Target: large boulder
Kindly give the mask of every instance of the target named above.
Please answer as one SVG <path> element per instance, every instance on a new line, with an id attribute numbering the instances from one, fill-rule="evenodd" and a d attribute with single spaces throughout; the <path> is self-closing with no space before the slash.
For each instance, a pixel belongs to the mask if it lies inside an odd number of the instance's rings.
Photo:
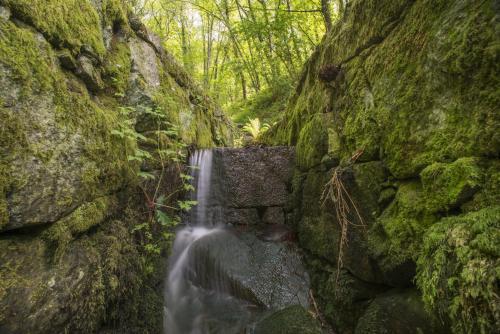
<path id="1" fill-rule="evenodd" d="M 229 231 L 222 230 L 218 233 L 212 234 L 198 240 L 190 249 L 191 266 L 196 269 L 196 274 L 191 279 L 196 285 L 215 290 L 220 289 L 222 281 L 230 294 L 253 303 L 261 307 L 277 309 L 296 304 L 309 307 L 309 277 L 302 264 L 301 257 L 297 249 L 292 245 L 285 242 L 266 242 L 258 239 L 254 233 L 243 233 L 236 236 L 237 230 Z M 219 286 L 211 286 L 215 283 Z"/>

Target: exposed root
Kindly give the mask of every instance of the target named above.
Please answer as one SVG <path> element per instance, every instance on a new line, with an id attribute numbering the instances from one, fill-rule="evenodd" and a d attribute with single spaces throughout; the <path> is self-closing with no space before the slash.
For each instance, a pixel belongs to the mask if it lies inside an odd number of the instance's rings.
<path id="1" fill-rule="evenodd" d="M 313 307 L 313 311 L 309 311 L 314 318 L 318 320 L 319 320 L 320 323 L 322 328 L 327 330 L 329 334 L 334 334 L 333 330 L 331 329 L 323 315 L 320 311 L 316 301 L 314 297 L 313 292 L 312 290 L 309 290 L 309 298 Z"/>

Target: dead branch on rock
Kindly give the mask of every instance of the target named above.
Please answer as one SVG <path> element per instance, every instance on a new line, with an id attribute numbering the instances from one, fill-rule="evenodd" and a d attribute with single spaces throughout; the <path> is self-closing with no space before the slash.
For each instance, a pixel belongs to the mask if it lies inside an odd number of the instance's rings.
<path id="1" fill-rule="evenodd" d="M 349 226 L 363 227 L 365 226 L 364 221 L 356 205 L 344 184 L 342 180 L 342 175 L 348 166 L 351 166 L 362 154 L 364 150 L 358 150 L 349 160 L 347 167 L 337 166 L 334 170 L 331 178 L 325 185 L 321 198 L 322 206 L 326 206 L 327 201 L 331 201 L 334 205 L 337 221 L 340 227 L 340 239 L 338 252 L 337 267 L 336 282 L 338 285 L 341 270 L 343 266 L 343 257 L 345 248 L 348 247 L 348 238 Z M 352 221 L 352 212 L 353 210 L 359 223 L 357 224 Z"/>

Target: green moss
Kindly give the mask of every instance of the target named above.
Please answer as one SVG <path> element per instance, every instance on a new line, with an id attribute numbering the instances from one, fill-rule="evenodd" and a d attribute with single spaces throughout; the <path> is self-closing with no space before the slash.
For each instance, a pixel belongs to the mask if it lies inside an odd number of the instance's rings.
<path id="1" fill-rule="evenodd" d="M 478 164 L 479 160 L 476 158 L 461 158 L 450 164 L 440 163 L 435 163 L 425 168 L 420 174 L 424 191 L 426 192 L 426 209 L 431 212 L 448 211 L 456 208 L 472 197 L 479 188 L 482 182 L 482 171 Z"/>
<path id="2" fill-rule="evenodd" d="M 132 63 L 130 49 L 127 43 L 119 41 L 113 42 L 112 46 L 106 57 L 104 68 L 105 78 L 109 86 L 113 87 L 116 94 L 120 95 L 124 95 L 129 85 L 129 80 Z"/>
<path id="3" fill-rule="evenodd" d="M 302 170 L 306 170 L 311 168 L 320 164 L 323 157 L 328 151 L 328 133 L 325 124 L 326 120 L 324 116 L 320 114 L 314 116 L 302 129 L 298 138 L 296 149 L 296 163 L 298 168 Z"/>
<path id="4" fill-rule="evenodd" d="M 498 326 L 500 319 L 500 303 L 498 282 L 500 278 L 500 206 L 486 208 L 460 216 L 445 218 L 428 230 L 424 237 L 423 251 L 418 260 L 417 275 L 417 284 L 423 293 L 424 301 L 431 310 L 436 311 L 443 316 L 451 319 L 452 327 L 455 333 L 493 333 Z"/>
<path id="5" fill-rule="evenodd" d="M 103 197 L 95 200 L 95 201 L 83 204 L 69 215 L 61 219 L 55 223 L 43 233 L 43 237 L 52 243 L 55 248 L 55 256 L 56 260 L 60 258 L 65 251 L 69 243 L 76 237 L 102 222 L 113 213 L 117 205 L 115 197 Z"/>
<path id="6" fill-rule="evenodd" d="M 197 122 L 196 120 L 197 127 L 196 134 L 196 138 L 195 142 L 198 147 L 203 148 L 209 148 L 214 146 L 214 142 L 213 138 L 212 127 L 210 123 L 209 124 L 210 120 L 206 118 L 205 119 L 201 119 L 197 117 Z"/>
<path id="7" fill-rule="evenodd" d="M 470 201 L 462 205 L 461 209 L 465 212 L 471 211 L 475 211 L 479 210 L 484 207 L 492 206 L 500 202 L 500 160 L 492 160 L 486 162 L 483 168 L 484 174 L 484 182 L 479 190 Z"/>
<path id="8" fill-rule="evenodd" d="M 274 313 L 268 316 L 258 323 L 255 330 L 255 334 L 274 334 L 278 333 L 285 334 L 321 334 L 322 332 L 319 322 L 313 318 L 309 312 L 301 306 L 295 305 L 297 306 L 290 306 Z"/>
<path id="9" fill-rule="evenodd" d="M 377 221 L 370 230 L 369 237 L 370 247 L 376 257 L 380 259 L 380 263 L 385 270 L 390 270 L 407 261 L 416 260 L 420 250 L 422 237 L 427 228 L 433 224 L 437 219 L 435 215 L 425 210 L 425 198 L 419 181 L 402 183 L 398 189 L 395 199 L 381 215 Z"/>
<path id="10" fill-rule="evenodd" d="M 22 83 L 22 91 L 30 90 L 37 91 L 47 91 L 52 85 L 54 81 L 54 76 L 52 73 L 53 65 L 50 58 L 52 53 L 48 46 L 42 42 L 37 41 L 36 36 L 29 30 L 19 28 L 11 22 L 0 19 L 0 63 L 9 69 L 7 76 L 17 82 Z"/>
<path id="11" fill-rule="evenodd" d="M 27 142 L 23 135 L 23 127 L 18 120 L 8 109 L 3 107 L 3 103 L 0 98 L 0 118 L 2 121 L 0 125 L 0 231 L 9 221 L 9 215 L 7 199 L 7 194 L 15 184 L 20 182 L 22 180 L 15 180 L 11 177 L 10 164 L 12 153 L 17 151 L 18 146 L 27 146 Z"/>
<path id="12" fill-rule="evenodd" d="M 102 3 L 102 10 L 104 18 L 105 24 L 116 28 L 116 25 L 119 25 L 121 29 L 125 30 L 125 32 L 129 32 L 130 29 L 128 21 L 127 12 L 127 6 L 123 0 L 103 0 Z"/>
<path id="13" fill-rule="evenodd" d="M 361 318 L 360 318 L 355 331 L 356 334 L 380 334 L 403 333 L 407 334 L 440 333 L 447 333 L 447 331 L 443 330 L 433 315 L 426 312 L 421 297 L 416 290 L 412 289 L 404 290 L 395 289 L 376 297 Z"/>
<path id="14" fill-rule="evenodd" d="M 5 0 L 4 2 L 11 10 L 14 16 L 32 25 L 38 30 L 57 48 L 70 48 L 74 54 L 78 54 L 83 45 L 89 46 L 97 55 L 101 57 L 105 54 L 105 50 L 100 27 L 100 22 L 98 14 L 92 5 L 89 0 Z"/>

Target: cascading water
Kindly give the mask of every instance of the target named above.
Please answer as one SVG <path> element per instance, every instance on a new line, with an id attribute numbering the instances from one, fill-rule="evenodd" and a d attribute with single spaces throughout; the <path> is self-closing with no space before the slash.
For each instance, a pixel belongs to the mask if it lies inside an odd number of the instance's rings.
<path id="1" fill-rule="evenodd" d="M 164 322 L 164 334 L 235 334 L 240 333 L 250 318 L 250 313 L 247 309 L 248 304 L 233 297 L 228 294 L 229 288 L 227 283 L 217 274 L 205 274 L 198 258 L 193 250 L 197 241 L 216 235 L 228 233 L 221 224 L 211 219 L 207 213 L 211 194 L 210 190 L 212 179 L 212 150 L 201 150 L 195 152 L 190 160 L 190 164 L 193 168 L 193 182 L 197 186 L 192 198 L 197 201 L 197 205 L 191 212 L 187 226 L 177 232 L 172 254 L 169 260 L 169 272 L 167 278 L 165 295 L 166 303 Z M 194 284 L 201 279 L 205 281 L 204 287 Z"/>

